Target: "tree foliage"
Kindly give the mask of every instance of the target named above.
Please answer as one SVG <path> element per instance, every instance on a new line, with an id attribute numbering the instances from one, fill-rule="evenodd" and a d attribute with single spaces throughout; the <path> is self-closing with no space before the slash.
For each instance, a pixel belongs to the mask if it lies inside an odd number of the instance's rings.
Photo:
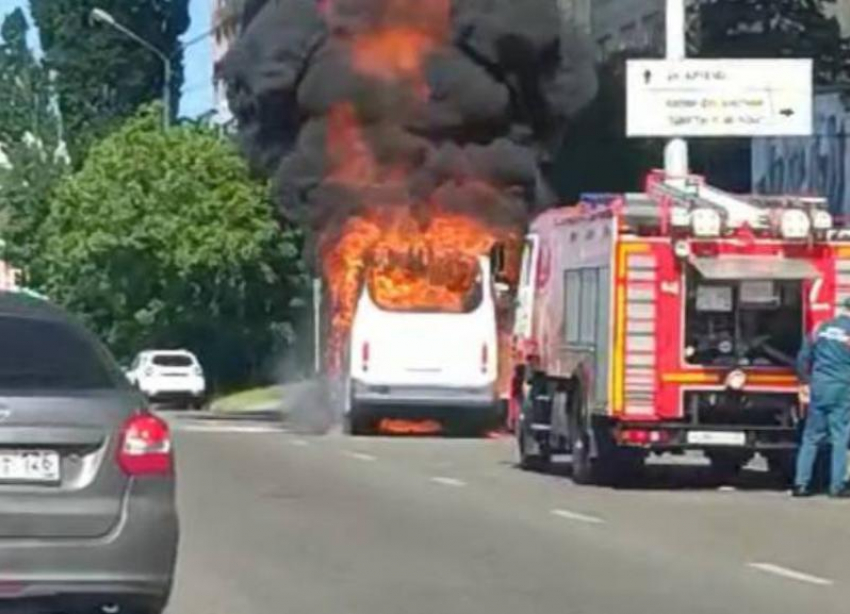
<path id="1" fill-rule="evenodd" d="M 31 10 L 37 25 L 48 68 L 56 72 L 56 89 L 73 160 L 79 165 L 89 145 L 122 120 L 134 114 L 139 106 L 161 98 L 164 82 L 162 61 L 148 50 L 106 25 L 91 20 L 90 13 L 95 6 L 109 12 L 116 20 L 173 58 L 172 99 L 175 111 L 183 78 L 179 38 L 189 27 L 188 0 L 31 0 Z"/>
<path id="2" fill-rule="evenodd" d="M 37 242 L 38 228 L 45 217 L 50 194 L 57 180 L 65 172 L 66 164 L 61 136 L 60 124 L 53 99 L 49 75 L 27 46 L 28 23 L 22 11 L 18 8 L 6 17 L 0 29 L 0 143 L 4 159 L 0 169 L 0 211 L 2 215 L 2 233 L 7 247 L 4 257 L 20 265 L 28 262 L 39 249 Z"/>
<path id="3" fill-rule="evenodd" d="M 850 44 L 842 37 L 840 23 L 826 11 L 838 0 L 701 0 L 695 5 L 696 17 L 692 22 L 698 29 L 691 36 L 699 57 L 734 58 L 814 58 L 816 81 L 822 85 L 850 80 Z"/>
<path id="4" fill-rule="evenodd" d="M 626 137 L 626 108 L 625 71 L 627 56 L 623 54 L 616 54 L 606 60 L 599 68 L 599 89 L 596 99 L 576 118 L 554 162 L 549 179 L 559 196 L 566 202 L 576 202 L 580 195 L 587 192 L 610 193 L 642 190 L 648 170 L 662 166 L 663 154 L 663 143 L 646 139 L 630 139 Z"/>
<path id="5" fill-rule="evenodd" d="M 267 187 L 253 181 L 234 146 L 205 127 L 187 125 L 161 131 L 158 108 L 154 104 L 93 148 L 83 167 L 60 184 L 43 227 L 45 251 L 35 264 L 40 290 L 83 317 L 119 355 L 125 358 L 146 347 L 183 347 L 195 351 L 217 382 L 227 384 L 257 377 L 264 363 L 294 341 L 293 321 L 306 283 L 299 252 L 299 238 L 295 230 L 283 230 L 274 218 Z"/>
<path id="6" fill-rule="evenodd" d="M 850 40 L 843 38 L 838 20 L 830 16 L 827 10 L 837 0 L 701 0 L 693 5 L 689 46 L 697 57 L 710 58 L 813 58 L 815 66 L 815 82 L 821 86 L 850 81 Z M 707 175 L 718 186 L 735 191 L 748 191 L 751 186 L 750 143 L 748 139 L 695 140 L 692 145 L 692 164 L 695 171 Z"/>

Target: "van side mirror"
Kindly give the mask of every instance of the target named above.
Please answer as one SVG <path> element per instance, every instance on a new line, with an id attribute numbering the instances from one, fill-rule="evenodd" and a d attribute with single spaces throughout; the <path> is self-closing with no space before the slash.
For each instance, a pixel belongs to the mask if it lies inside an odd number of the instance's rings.
<path id="1" fill-rule="evenodd" d="M 507 285 L 507 260 L 505 246 L 501 243 L 497 243 L 491 248 L 490 255 L 491 272 L 494 280 L 499 284 L 503 284 Z"/>

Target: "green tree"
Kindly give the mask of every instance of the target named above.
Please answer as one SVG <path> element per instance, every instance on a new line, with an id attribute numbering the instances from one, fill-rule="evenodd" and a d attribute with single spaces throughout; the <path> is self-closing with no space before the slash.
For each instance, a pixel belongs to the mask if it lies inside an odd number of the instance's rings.
<path id="1" fill-rule="evenodd" d="M 4 257 L 24 267 L 39 250 L 37 243 L 38 228 L 45 216 L 50 193 L 57 180 L 65 172 L 66 164 L 58 117 L 52 95 L 49 75 L 27 46 L 28 23 L 22 11 L 18 9 L 6 17 L 0 29 L 0 130 L 0 146 L 3 152 L 4 163 L 0 166 L 0 210 L 2 225 L 0 229 L 7 246 Z"/>
<path id="2" fill-rule="evenodd" d="M 78 167 L 89 146 L 121 121 L 135 113 L 140 105 L 159 99 L 163 90 L 164 80 L 162 61 L 148 50 L 109 27 L 91 20 L 91 10 L 96 7 L 106 10 L 120 22 L 173 58 L 172 98 L 175 109 L 183 79 L 181 50 L 178 39 L 189 27 L 188 0 L 31 0 L 31 10 L 37 26 L 47 66 L 56 72 L 56 90 L 72 158 Z"/>
<path id="3" fill-rule="evenodd" d="M 583 192 L 605 193 L 641 191 L 649 170 L 662 166 L 663 156 L 663 142 L 646 139 L 630 139 L 626 137 L 626 95 L 625 86 L 626 54 L 614 54 L 599 67 L 599 89 L 596 99 L 575 118 L 547 176 L 561 200 L 568 203 L 576 202 Z M 635 53 L 636 58 L 651 55 L 647 53 Z"/>
<path id="4" fill-rule="evenodd" d="M 844 80 L 850 80 L 850 47 L 847 40 L 843 38 L 838 20 L 828 14 L 827 8 L 836 4 L 838 0 L 700 0 L 694 5 L 695 17 L 691 34 L 692 45 L 699 57 L 713 58 L 813 58 L 815 62 L 815 79 L 820 84 L 831 84 Z"/>
<path id="5" fill-rule="evenodd" d="M 196 351 L 216 382 L 226 385 L 259 378 L 265 365 L 294 341 L 294 325 L 307 283 L 300 257 L 300 237 L 294 229 L 282 229 L 275 218 L 267 186 L 253 181 L 235 146 L 201 125 L 185 125 L 162 131 L 159 123 L 161 107 L 153 104 L 94 147 L 82 168 L 59 185 L 43 228 L 45 249 L 35 265 L 41 291 L 83 317 L 120 356 L 125 358 L 145 347 L 183 347 Z"/>

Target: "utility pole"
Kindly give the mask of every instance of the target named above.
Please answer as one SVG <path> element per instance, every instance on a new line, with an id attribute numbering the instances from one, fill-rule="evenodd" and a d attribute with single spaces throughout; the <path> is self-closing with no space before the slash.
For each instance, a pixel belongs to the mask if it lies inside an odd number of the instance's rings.
<path id="1" fill-rule="evenodd" d="M 686 0 L 666 0 L 666 60 L 671 61 L 681 61 L 686 59 L 687 51 L 687 41 Z M 677 178 L 685 178 L 689 172 L 689 156 L 688 143 L 684 139 L 676 138 L 668 142 L 665 149 L 665 170 L 668 177 Z"/>
<path id="2" fill-rule="evenodd" d="M 322 309 L 323 285 L 321 277 L 316 276 L 313 281 L 313 296 L 314 354 L 314 373 L 317 375 L 321 373 L 323 353 L 322 348 Z"/>
<path id="3" fill-rule="evenodd" d="M 171 126 L 172 104 L 172 57 L 167 54 L 150 42 L 119 22 L 108 12 L 98 7 L 91 10 L 91 18 L 104 24 L 116 30 L 154 54 L 163 63 L 163 86 L 162 93 L 163 113 L 162 122 L 164 130 Z M 177 47 L 179 51 L 183 47 Z"/>

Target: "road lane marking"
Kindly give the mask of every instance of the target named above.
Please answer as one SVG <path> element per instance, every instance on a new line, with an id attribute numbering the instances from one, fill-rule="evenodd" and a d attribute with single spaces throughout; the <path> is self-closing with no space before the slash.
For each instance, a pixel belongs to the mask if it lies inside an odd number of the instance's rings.
<path id="1" fill-rule="evenodd" d="M 346 451 L 342 453 L 348 457 L 353 459 L 362 461 L 367 462 L 373 462 L 378 459 L 374 456 L 369 454 L 358 452 L 350 451 Z"/>
<path id="2" fill-rule="evenodd" d="M 760 571 L 796 581 L 821 586 L 830 586 L 834 584 L 832 580 L 812 575 L 770 563 L 756 563 L 748 563 L 749 567 Z"/>
<path id="3" fill-rule="evenodd" d="M 591 524 L 604 524 L 605 521 L 601 518 L 572 511 L 563 509 L 553 509 L 551 514 L 560 518 Z"/>
<path id="4" fill-rule="evenodd" d="M 431 481 L 437 484 L 458 488 L 466 486 L 466 483 L 463 481 L 458 479 L 447 477 L 436 476 L 431 478 Z"/>
<path id="5" fill-rule="evenodd" d="M 303 439 L 294 439 L 289 441 L 289 443 L 294 446 L 299 447 L 307 447 L 311 445 L 310 442 L 307 441 Z"/>
<path id="6" fill-rule="evenodd" d="M 286 433 L 286 429 L 266 426 L 230 425 L 183 424 L 174 428 L 179 432 L 202 433 L 225 434 L 279 434 Z"/>

